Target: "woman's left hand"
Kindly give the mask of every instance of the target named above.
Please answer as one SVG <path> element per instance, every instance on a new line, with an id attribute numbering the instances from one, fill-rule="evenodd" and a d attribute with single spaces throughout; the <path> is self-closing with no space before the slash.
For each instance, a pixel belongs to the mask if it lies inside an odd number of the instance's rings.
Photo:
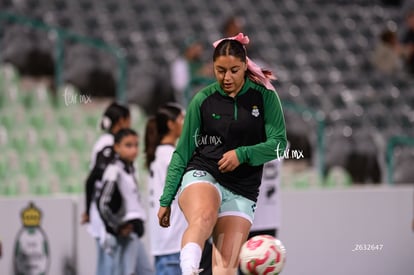
<path id="1" fill-rule="evenodd" d="M 125 237 L 129 236 L 129 235 L 133 230 L 133 225 L 129 223 L 127 223 L 122 225 L 121 225 L 119 229 L 119 235 L 123 237 Z"/>
<path id="2" fill-rule="evenodd" d="M 219 161 L 218 163 L 219 169 L 222 173 L 229 172 L 230 172 L 237 168 L 240 164 L 235 150 L 231 150 L 227 152 L 226 152 Z"/>
<path id="3" fill-rule="evenodd" d="M 160 206 L 158 213 L 159 223 L 162 227 L 169 227 L 170 225 L 170 219 L 171 211 L 171 207 L 164 207 Z"/>

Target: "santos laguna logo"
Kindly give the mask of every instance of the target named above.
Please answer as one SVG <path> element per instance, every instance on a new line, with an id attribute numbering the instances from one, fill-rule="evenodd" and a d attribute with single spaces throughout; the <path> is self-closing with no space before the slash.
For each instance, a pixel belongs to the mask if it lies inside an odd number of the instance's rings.
<path id="1" fill-rule="evenodd" d="M 49 247 L 46 236 L 40 225 L 42 214 L 39 208 L 36 207 L 33 202 L 30 202 L 28 206 L 21 211 L 21 218 L 23 226 L 19 231 L 16 238 L 14 253 L 14 267 L 16 275 L 46 275 L 49 267 Z"/>

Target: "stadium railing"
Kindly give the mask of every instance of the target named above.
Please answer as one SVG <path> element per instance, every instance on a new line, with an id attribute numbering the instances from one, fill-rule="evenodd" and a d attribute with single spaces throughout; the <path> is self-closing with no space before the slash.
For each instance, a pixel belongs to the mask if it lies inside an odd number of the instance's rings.
<path id="1" fill-rule="evenodd" d="M 298 104 L 290 101 L 281 101 L 283 108 L 290 110 L 298 114 L 303 115 L 309 116 L 315 121 L 317 126 L 316 129 L 316 134 L 317 162 L 317 166 L 320 177 L 324 179 L 325 171 L 325 138 L 324 140 L 325 132 L 325 115 L 321 112 L 315 110 Z"/>
<path id="2" fill-rule="evenodd" d="M 394 184 L 394 175 L 395 165 L 394 151 L 397 146 L 405 145 L 408 146 L 414 147 L 414 139 L 413 137 L 403 136 L 393 136 L 388 139 L 386 149 L 386 154 L 387 176 L 388 180 L 387 178 L 389 184 Z"/>

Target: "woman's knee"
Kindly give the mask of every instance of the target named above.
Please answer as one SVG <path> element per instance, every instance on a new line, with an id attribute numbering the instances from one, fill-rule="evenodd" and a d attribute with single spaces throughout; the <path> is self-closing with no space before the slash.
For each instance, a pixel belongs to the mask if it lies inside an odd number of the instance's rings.
<path id="1" fill-rule="evenodd" d="M 200 228 L 202 230 L 208 230 L 210 234 L 211 234 L 217 220 L 218 215 L 216 211 L 207 210 L 201 213 L 201 214 L 194 217 L 189 221 L 189 225 L 192 226 L 196 226 Z"/>

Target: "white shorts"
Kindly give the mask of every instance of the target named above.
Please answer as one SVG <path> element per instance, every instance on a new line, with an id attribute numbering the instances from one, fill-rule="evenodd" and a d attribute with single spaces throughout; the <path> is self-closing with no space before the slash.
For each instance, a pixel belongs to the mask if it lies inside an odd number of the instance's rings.
<path id="1" fill-rule="evenodd" d="M 244 218 L 253 223 L 256 204 L 255 202 L 244 197 L 240 195 L 234 193 L 221 185 L 212 175 L 205 171 L 201 170 L 190 170 L 184 174 L 181 184 L 180 195 L 184 189 L 193 184 L 202 183 L 209 183 L 213 185 L 217 190 L 220 196 L 221 204 L 219 210 L 219 217 L 228 216 L 238 216 Z"/>

